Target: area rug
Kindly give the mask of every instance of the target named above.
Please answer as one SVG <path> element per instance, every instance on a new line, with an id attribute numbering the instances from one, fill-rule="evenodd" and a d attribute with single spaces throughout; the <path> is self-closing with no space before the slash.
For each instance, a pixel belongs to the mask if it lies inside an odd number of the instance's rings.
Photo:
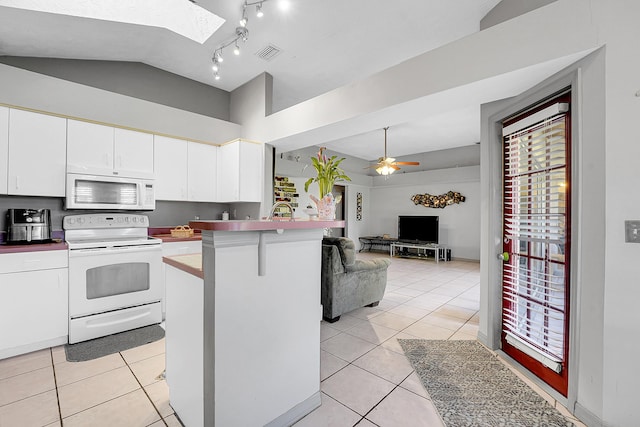
<path id="1" fill-rule="evenodd" d="M 504 426 L 574 426 L 568 420 L 512 372 L 492 353 L 477 341 L 407 340 L 398 340 L 441 416 L 446 426 L 452 427 L 467 426 L 485 426 L 489 427 Z"/>
<path id="2" fill-rule="evenodd" d="M 165 333 L 164 329 L 157 324 L 148 326 L 103 337 L 74 344 L 69 344 L 65 345 L 66 360 L 70 362 L 76 362 L 87 361 L 156 341 L 164 337 Z"/>

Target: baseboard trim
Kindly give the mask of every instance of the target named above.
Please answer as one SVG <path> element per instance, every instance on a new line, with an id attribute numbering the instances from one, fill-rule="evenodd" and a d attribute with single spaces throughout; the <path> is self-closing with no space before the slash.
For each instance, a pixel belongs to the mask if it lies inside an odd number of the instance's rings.
<path id="1" fill-rule="evenodd" d="M 488 343 L 488 339 L 487 335 L 482 332 L 478 331 L 477 336 L 478 341 L 488 348 L 490 348 L 490 347 Z"/>
<path id="2" fill-rule="evenodd" d="M 291 409 L 265 425 L 265 427 L 286 427 L 292 425 L 321 405 L 321 395 L 319 391 L 307 399 L 293 407 Z"/>
<path id="3" fill-rule="evenodd" d="M 64 334 L 64 336 L 29 344 L 19 346 L 0 350 L 0 360 L 3 359 L 36 351 L 50 347 L 54 347 L 59 345 L 68 344 L 68 336 Z"/>
<path id="4" fill-rule="evenodd" d="M 575 404 L 574 414 L 579 420 L 585 424 L 590 427 L 607 427 L 600 418 L 584 407 L 577 401 Z"/>

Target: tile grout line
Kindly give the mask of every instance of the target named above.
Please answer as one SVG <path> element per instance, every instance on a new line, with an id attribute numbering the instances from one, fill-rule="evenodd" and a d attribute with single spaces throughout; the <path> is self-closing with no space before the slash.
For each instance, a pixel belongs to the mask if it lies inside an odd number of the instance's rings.
<path id="1" fill-rule="evenodd" d="M 159 411 L 155 404 L 148 394 L 146 390 L 138 378 L 133 371 L 131 367 L 127 361 L 122 354 L 122 352 L 118 352 L 118 353 L 123 360 L 126 366 L 129 370 L 133 376 L 143 392 L 151 404 L 165 426 L 169 426 L 168 425 L 161 413 Z"/>
<path id="2" fill-rule="evenodd" d="M 61 427 L 63 425 L 63 421 L 61 412 L 60 399 L 58 388 L 55 364 L 53 358 L 53 352 L 52 348 L 49 348 L 50 357 L 51 361 L 54 380 L 54 384 L 56 395 L 56 399 L 58 410 L 58 414 Z"/>

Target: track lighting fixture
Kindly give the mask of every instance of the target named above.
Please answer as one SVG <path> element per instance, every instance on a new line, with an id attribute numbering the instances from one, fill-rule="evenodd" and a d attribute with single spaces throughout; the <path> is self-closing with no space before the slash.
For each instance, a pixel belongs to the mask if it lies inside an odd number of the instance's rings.
<path id="1" fill-rule="evenodd" d="M 233 53 L 236 55 L 240 55 L 240 50 L 239 41 L 246 42 L 248 39 L 248 18 L 247 7 L 256 6 L 256 15 L 259 19 L 264 16 L 263 7 L 263 3 L 270 1 L 271 0 L 259 0 L 261 1 L 249 2 L 245 1 L 243 4 L 241 19 L 239 21 L 240 26 L 235 29 L 235 36 L 231 38 L 216 48 L 212 59 L 213 63 L 212 68 L 214 72 L 214 77 L 216 80 L 220 79 L 220 65 L 223 61 L 222 53 L 223 49 L 233 45 Z M 280 9 L 284 10 L 288 9 L 289 3 L 287 0 L 279 0 L 278 2 Z"/>

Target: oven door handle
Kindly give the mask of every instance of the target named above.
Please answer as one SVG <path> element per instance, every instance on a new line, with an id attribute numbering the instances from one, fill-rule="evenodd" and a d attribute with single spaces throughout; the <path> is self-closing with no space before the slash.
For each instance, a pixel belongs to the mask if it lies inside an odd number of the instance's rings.
<path id="1" fill-rule="evenodd" d="M 161 245 L 138 245 L 136 246 L 119 246 L 95 248 L 69 249 L 69 257 L 91 256 L 108 255 L 123 253 L 147 252 L 151 253 L 156 251 L 161 253 Z"/>

